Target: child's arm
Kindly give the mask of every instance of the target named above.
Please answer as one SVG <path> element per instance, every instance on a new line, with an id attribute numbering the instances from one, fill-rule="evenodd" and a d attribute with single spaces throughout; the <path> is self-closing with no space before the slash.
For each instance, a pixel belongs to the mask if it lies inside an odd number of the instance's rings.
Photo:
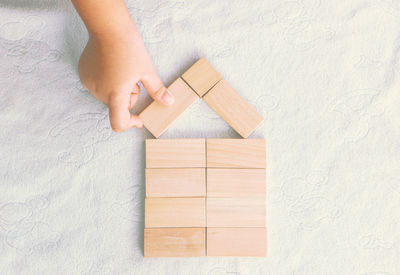
<path id="1" fill-rule="evenodd" d="M 107 105 L 110 110 L 110 120 L 113 131 L 122 131 L 132 127 L 142 127 L 142 122 L 139 117 L 130 113 L 130 111 L 138 99 L 140 89 L 136 82 L 140 81 L 152 97 L 157 101 L 165 105 L 173 104 L 174 98 L 163 85 L 134 23 L 123 0 L 72 0 L 72 1 L 85 24 L 89 32 L 89 40 L 80 58 L 79 65 L 79 72 L 82 83 L 96 98 Z"/>

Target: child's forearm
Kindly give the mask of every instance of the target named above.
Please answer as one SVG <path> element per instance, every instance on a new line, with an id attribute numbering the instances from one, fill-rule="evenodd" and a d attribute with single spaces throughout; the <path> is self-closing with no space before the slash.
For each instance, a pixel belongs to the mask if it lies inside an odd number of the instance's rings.
<path id="1" fill-rule="evenodd" d="M 132 29 L 133 21 L 123 0 L 71 0 L 85 24 L 88 30 L 90 35 L 106 35 L 118 32 L 124 32 L 125 29 Z"/>

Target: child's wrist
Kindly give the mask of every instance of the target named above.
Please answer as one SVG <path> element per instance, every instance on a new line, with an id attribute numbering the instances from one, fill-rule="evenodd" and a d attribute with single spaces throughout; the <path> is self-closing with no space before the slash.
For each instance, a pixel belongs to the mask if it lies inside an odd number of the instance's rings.
<path id="1" fill-rule="evenodd" d="M 114 11 L 112 14 L 108 14 L 107 18 L 99 18 L 99 21 L 96 25 L 88 26 L 89 36 L 99 39 L 107 38 L 117 36 L 123 36 L 121 35 L 132 33 L 132 30 L 136 29 L 134 22 L 129 13 L 127 9 L 123 9 L 118 11 Z"/>
<path id="2" fill-rule="evenodd" d="M 108 44 L 110 43 L 114 44 L 120 42 L 125 41 L 129 38 L 132 43 L 136 39 L 139 41 L 141 37 L 136 27 L 133 22 L 113 28 L 106 28 L 99 31 L 89 31 L 90 39 L 98 43 L 104 44 Z"/>

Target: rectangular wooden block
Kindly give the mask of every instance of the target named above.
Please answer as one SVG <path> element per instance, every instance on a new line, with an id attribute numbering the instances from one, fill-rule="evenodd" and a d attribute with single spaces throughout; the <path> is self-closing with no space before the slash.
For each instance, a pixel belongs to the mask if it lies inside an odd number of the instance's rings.
<path id="1" fill-rule="evenodd" d="M 207 198 L 207 227 L 266 227 L 266 198 Z"/>
<path id="2" fill-rule="evenodd" d="M 215 85 L 215 84 L 223 78 L 220 75 L 205 58 L 201 58 L 193 65 L 184 73 L 183 73 L 182 77 L 199 96 L 201 97 Z"/>
<path id="3" fill-rule="evenodd" d="M 233 89 L 227 81 L 221 79 L 202 99 L 218 114 L 237 132 L 243 137 L 246 138 L 254 131 L 263 120 L 263 117 L 238 93 Z"/>
<path id="4" fill-rule="evenodd" d="M 206 163 L 205 139 L 147 139 L 146 142 L 146 168 L 198 168 L 205 167 Z"/>
<path id="5" fill-rule="evenodd" d="M 142 120 L 145 127 L 157 138 L 188 108 L 195 102 L 200 98 L 196 94 L 181 78 L 177 78 L 167 89 L 174 95 L 175 99 L 173 105 L 168 106 L 162 105 L 154 101 L 145 109 L 138 115 Z"/>
<path id="6" fill-rule="evenodd" d="M 266 168 L 266 139 L 207 139 L 206 143 L 207 153 L 207 167 L 216 168 Z"/>
<path id="7" fill-rule="evenodd" d="M 206 172 L 205 168 L 153 168 L 151 169 L 146 169 L 145 179 L 146 177 L 146 197 L 206 197 Z"/>
<path id="8" fill-rule="evenodd" d="M 266 198 L 266 169 L 240 169 L 218 168 L 207 168 L 207 197 L 259 197 Z"/>
<path id="9" fill-rule="evenodd" d="M 250 257 L 265 257 L 267 249 L 266 247 L 267 241 L 267 235 L 266 228 L 207 228 L 207 256 L 227 256 Z"/>
<path id="10" fill-rule="evenodd" d="M 205 198 L 145 198 L 145 228 L 164 227 L 205 227 L 206 225 L 205 217 L 206 213 L 205 203 Z"/>
<path id="11" fill-rule="evenodd" d="M 150 229 L 145 229 L 144 234 L 144 257 L 198 257 L 205 256 L 205 228 L 152 228 Z"/>

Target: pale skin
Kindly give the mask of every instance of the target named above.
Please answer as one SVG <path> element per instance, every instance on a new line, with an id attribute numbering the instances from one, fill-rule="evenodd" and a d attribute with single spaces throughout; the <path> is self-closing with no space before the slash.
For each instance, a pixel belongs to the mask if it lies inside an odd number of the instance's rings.
<path id="1" fill-rule="evenodd" d="M 163 105 L 172 105 L 174 101 L 172 94 L 166 89 L 161 80 L 146 49 L 140 34 L 133 21 L 123 0 L 72 0 L 73 4 L 87 27 L 89 34 L 89 40 L 79 60 L 79 74 L 83 86 L 92 93 L 94 97 L 108 106 L 111 126 L 114 131 L 120 132 L 133 127 L 141 128 L 143 124 L 140 118 L 130 112 L 138 100 L 140 88 L 137 82 L 141 82 L 152 98 Z"/>

